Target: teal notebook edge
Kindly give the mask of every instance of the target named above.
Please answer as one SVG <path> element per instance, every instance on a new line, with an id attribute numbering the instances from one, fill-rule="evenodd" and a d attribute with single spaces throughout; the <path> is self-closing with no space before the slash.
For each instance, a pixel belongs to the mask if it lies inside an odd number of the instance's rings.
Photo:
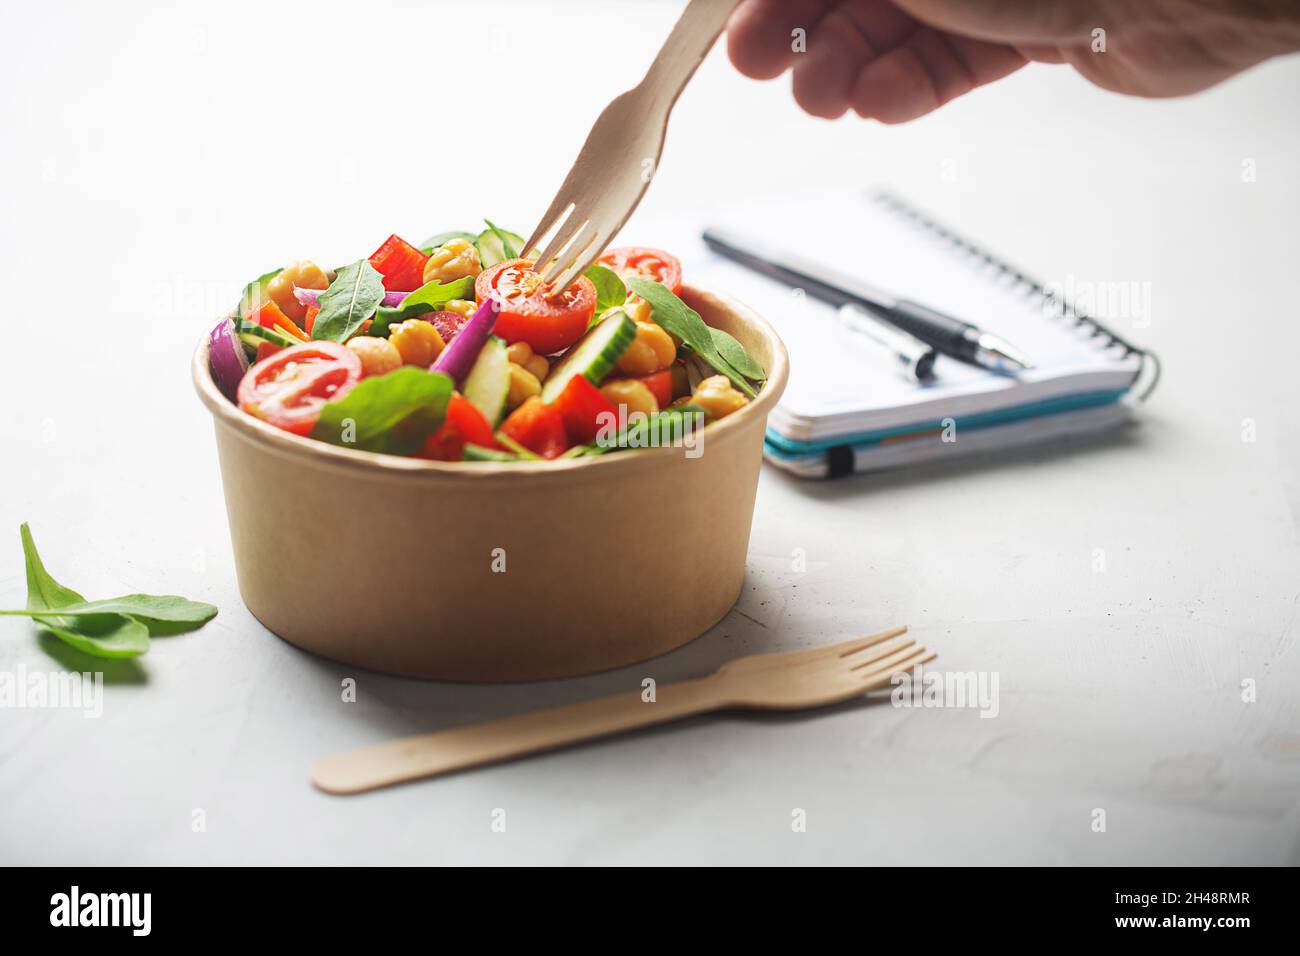
<path id="1" fill-rule="evenodd" d="M 850 447 L 855 449 L 879 445 L 888 439 L 937 431 L 943 428 L 946 423 L 942 418 L 889 429 L 836 436 L 813 442 L 797 441 L 784 437 L 770 427 L 765 432 L 765 453 L 786 460 L 796 460 L 823 455 L 835 448 Z M 987 427 L 1110 404 L 1127 396 L 1132 389 L 1117 389 L 1068 395 L 1029 404 L 960 417 L 960 427 L 970 429 Z"/>

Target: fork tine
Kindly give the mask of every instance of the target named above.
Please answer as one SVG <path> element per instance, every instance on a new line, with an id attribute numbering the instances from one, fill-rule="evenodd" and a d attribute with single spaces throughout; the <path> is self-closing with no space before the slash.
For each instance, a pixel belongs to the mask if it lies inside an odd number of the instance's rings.
<path id="1" fill-rule="evenodd" d="M 563 187 L 553 200 L 550 206 L 535 229 L 533 234 L 525 244 L 521 254 L 526 254 L 527 250 L 537 248 L 542 240 L 575 206 L 567 197 L 570 193 Z"/>
<path id="2" fill-rule="evenodd" d="M 914 669 L 918 666 L 936 658 L 936 652 L 926 650 L 921 644 L 907 649 L 897 660 L 881 661 L 878 667 L 863 673 L 863 681 L 868 688 L 880 686 L 890 682 L 895 675 Z"/>
<path id="3" fill-rule="evenodd" d="M 542 285 L 550 285 L 562 274 L 568 274 L 576 263 L 580 262 L 583 255 L 594 242 L 597 234 L 597 228 L 592 221 L 586 220 L 562 250 L 557 252 L 553 260 L 548 258 L 540 260 L 548 264 L 542 274 Z M 556 285 L 556 289 L 564 289 L 570 283 L 566 282 L 561 285 Z"/>
<path id="4" fill-rule="evenodd" d="M 551 240 L 541 252 L 535 263 L 535 268 L 541 269 L 558 257 L 563 254 L 564 250 L 587 224 L 587 220 L 579 215 L 579 211 L 575 208 L 560 224 Z"/>
<path id="5" fill-rule="evenodd" d="M 898 652 L 916 645 L 915 639 L 908 639 L 878 647 L 867 654 L 862 656 L 855 656 L 852 662 L 847 662 L 850 670 L 859 671 L 866 669 L 880 661 L 894 655 Z"/>
<path id="6" fill-rule="evenodd" d="M 899 636 L 907 632 L 907 626 L 903 625 L 866 637 L 843 642 L 830 646 L 827 650 L 836 651 L 840 657 L 847 657 L 858 652 L 888 639 Z"/>
<path id="7" fill-rule="evenodd" d="M 554 282 L 554 289 L 561 290 L 568 288 L 595 260 L 603 250 L 607 240 L 597 231 L 592 236 L 574 256 L 570 265 Z M 570 248 L 570 253 L 577 249 L 577 241 Z"/>

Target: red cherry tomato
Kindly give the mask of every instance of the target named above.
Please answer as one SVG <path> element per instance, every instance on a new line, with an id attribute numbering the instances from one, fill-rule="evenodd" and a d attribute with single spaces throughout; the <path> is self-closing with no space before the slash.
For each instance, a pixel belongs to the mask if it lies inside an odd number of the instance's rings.
<path id="1" fill-rule="evenodd" d="M 361 378 L 361 362 L 356 353 L 338 343 L 322 341 L 285 348 L 252 366 L 241 381 L 236 394 L 240 408 L 278 428 L 300 435 L 310 434 L 324 403 L 349 391 Z"/>
<path id="2" fill-rule="evenodd" d="M 598 388 L 581 375 L 575 375 L 551 405 L 560 413 L 569 439 L 575 443 L 587 443 L 593 441 L 604 424 L 616 418 L 617 412 L 614 406 Z M 603 413 L 610 418 L 602 418 Z"/>
<path id="3" fill-rule="evenodd" d="M 434 434 L 428 438 L 419 457 L 443 461 L 460 461 L 463 457 L 464 446 L 468 443 L 487 448 L 495 448 L 496 444 L 491 426 L 485 417 L 475 405 L 458 393 L 453 393 L 448 404 L 444 422 Z"/>
<path id="4" fill-rule="evenodd" d="M 369 258 L 370 264 L 382 275 L 384 290 L 411 292 L 421 287 L 424 266 L 429 257 L 396 235 L 391 235 Z"/>
<path id="5" fill-rule="evenodd" d="M 555 407 L 543 403 L 537 396 L 528 399 L 507 417 L 501 428 L 502 432 L 543 458 L 552 459 L 559 457 L 569 446 L 564 420 Z"/>
<path id="6" fill-rule="evenodd" d="M 538 354 L 552 354 L 569 346 L 584 333 L 594 313 L 596 301 L 595 286 L 583 275 L 558 295 L 549 295 L 541 286 L 541 275 L 533 269 L 533 260 L 514 259 L 504 261 L 480 273 L 475 283 L 477 299 L 481 304 L 490 296 L 495 296 L 502 306 L 493 332 L 511 344 L 525 341 Z"/>
<path id="7" fill-rule="evenodd" d="M 682 283 L 682 272 L 680 260 L 663 250 L 645 247 L 621 247 L 606 251 L 597 261 L 619 274 L 625 280 L 634 277 L 647 278 L 662 284 L 676 294 L 680 294 Z"/>
<path id="8" fill-rule="evenodd" d="M 673 386 L 671 369 L 664 369 L 646 376 L 638 378 L 649 390 L 662 410 L 672 403 Z"/>

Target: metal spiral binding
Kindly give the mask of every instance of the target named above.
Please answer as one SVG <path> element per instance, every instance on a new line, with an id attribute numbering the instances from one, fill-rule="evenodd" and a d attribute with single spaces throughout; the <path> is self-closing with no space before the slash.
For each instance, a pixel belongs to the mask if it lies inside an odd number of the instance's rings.
<path id="1" fill-rule="evenodd" d="M 1105 337 L 1105 348 L 1121 346 L 1125 356 L 1134 355 L 1140 356 L 1141 366 L 1132 386 L 1138 401 L 1147 401 L 1161 378 L 1161 362 L 1155 353 L 1132 343 L 1096 319 L 1079 310 L 1071 303 L 1047 289 L 1043 284 L 1012 265 L 958 234 L 895 195 L 884 191 L 870 193 L 870 199 L 893 213 L 911 221 L 945 241 L 956 250 L 980 261 L 983 267 L 992 269 L 996 278 L 1009 277 L 1013 288 L 1022 288 L 1026 297 L 1033 297 L 1057 307 L 1062 318 L 1073 321 L 1073 325 L 1090 327 L 1093 337 Z M 1148 380 L 1142 389 L 1138 391 L 1138 384 L 1144 377 Z"/>

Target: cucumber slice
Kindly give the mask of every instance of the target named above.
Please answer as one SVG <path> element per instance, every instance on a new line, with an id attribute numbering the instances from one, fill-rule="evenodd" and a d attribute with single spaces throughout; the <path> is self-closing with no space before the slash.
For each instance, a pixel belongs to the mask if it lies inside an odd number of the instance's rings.
<path id="1" fill-rule="evenodd" d="M 256 347 L 258 339 L 265 340 L 282 347 L 289 347 L 303 343 L 298 340 L 276 330 L 264 327 L 253 323 L 241 322 L 237 331 L 242 341 L 248 342 L 250 337 L 254 340 L 250 343 Z"/>
<path id="2" fill-rule="evenodd" d="M 493 336 L 485 343 L 464 382 L 462 391 L 465 397 L 480 410 L 495 429 L 504 412 L 510 385 L 510 366 L 505 341 Z"/>
<path id="3" fill-rule="evenodd" d="M 470 443 L 464 446 L 463 456 L 465 461 L 510 462 L 517 462 L 521 460 L 519 456 L 511 453 L 488 448 Z"/>
<path id="4" fill-rule="evenodd" d="M 636 337 L 636 325 L 625 311 L 612 311 L 595 326 L 586 332 L 562 357 L 549 374 L 542 388 L 541 399 L 548 404 L 557 399 L 574 375 L 583 375 L 594 385 L 598 386 Z"/>
<path id="5" fill-rule="evenodd" d="M 237 316 L 241 319 L 267 302 L 269 298 L 267 291 L 270 280 L 279 275 L 282 269 L 277 269 L 263 275 L 249 283 L 244 287 L 237 309 Z"/>
<path id="6" fill-rule="evenodd" d="M 489 228 L 480 233 L 474 242 L 479 254 L 481 267 L 485 269 L 507 259 L 522 256 L 526 239 L 506 230 Z M 514 248 L 507 251 L 502 241 L 503 236 Z"/>

